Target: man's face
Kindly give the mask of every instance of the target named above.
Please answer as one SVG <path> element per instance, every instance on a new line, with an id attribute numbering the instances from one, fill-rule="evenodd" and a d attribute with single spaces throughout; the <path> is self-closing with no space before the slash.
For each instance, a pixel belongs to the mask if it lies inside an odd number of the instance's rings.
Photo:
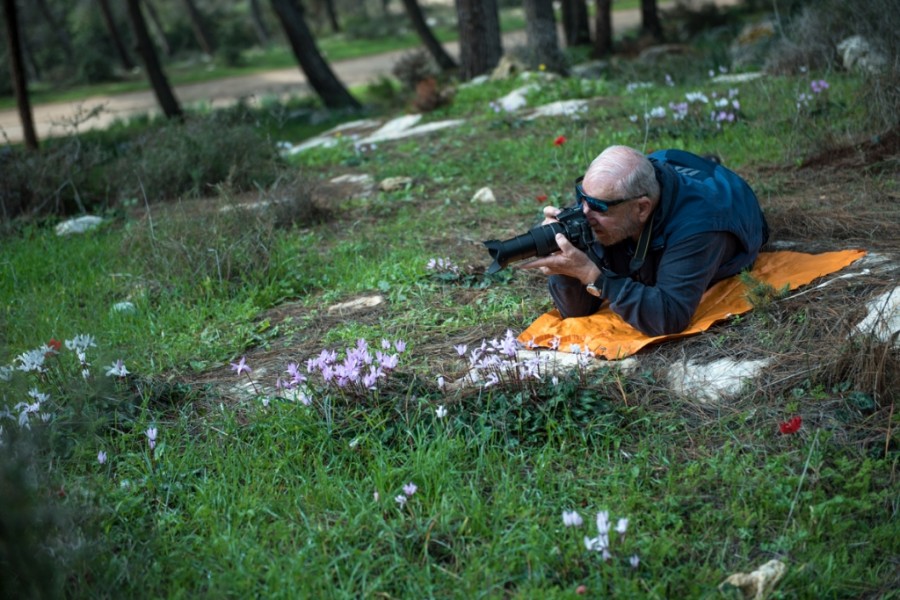
<path id="1" fill-rule="evenodd" d="M 642 225 L 638 213 L 638 206 L 636 202 L 629 201 L 621 204 L 610 206 L 606 212 L 600 212 L 591 209 L 586 202 L 582 204 L 582 210 L 591 227 L 598 242 L 604 246 L 611 246 L 631 237 L 635 238 L 641 233 Z M 602 198 L 615 198 L 615 195 L 610 194 L 611 190 L 599 190 L 607 193 L 595 195 Z M 587 189 L 585 193 L 591 193 Z"/>

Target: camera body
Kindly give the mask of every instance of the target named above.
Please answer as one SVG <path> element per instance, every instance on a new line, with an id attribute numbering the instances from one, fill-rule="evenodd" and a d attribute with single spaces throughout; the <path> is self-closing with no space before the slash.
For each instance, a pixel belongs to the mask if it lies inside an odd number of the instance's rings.
<path id="1" fill-rule="evenodd" d="M 580 206 L 573 206 L 564 209 L 556 216 L 557 221 L 544 225 L 540 225 L 523 234 L 504 241 L 490 240 L 483 242 L 494 260 L 487 271 L 489 275 L 504 268 L 510 263 L 534 257 L 547 256 L 560 250 L 554 236 L 561 232 L 574 247 L 586 252 L 595 238 L 592 230 Z"/>

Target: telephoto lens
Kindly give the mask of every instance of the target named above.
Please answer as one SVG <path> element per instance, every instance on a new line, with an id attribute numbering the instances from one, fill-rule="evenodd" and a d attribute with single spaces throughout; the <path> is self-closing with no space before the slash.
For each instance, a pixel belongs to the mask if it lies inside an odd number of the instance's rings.
<path id="1" fill-rule="evenodd" d="M 557 221 L 535 227 L 525 233 L 504 241 L 490 240 L 483 242 L 493 260 L 486 274 L 496 273 L 511 263 L 535 257 L 547 256 L 559 250 L 555 235 L 562 232 L 572 244 L 583 251 L 587 251 L 594 238 L 593 233 L 580 207 L 574 206 L 562 210 L 557 216 Z"/>

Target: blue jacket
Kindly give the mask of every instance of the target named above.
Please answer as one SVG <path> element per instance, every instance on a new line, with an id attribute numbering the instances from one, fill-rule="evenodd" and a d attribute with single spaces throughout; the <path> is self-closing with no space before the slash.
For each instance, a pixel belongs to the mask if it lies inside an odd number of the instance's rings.
<path id="1" fill-rule="evenodd" d="M 610 308 L 637 329 L 649 335 L 661 335 L 683 331 L 689 323 L 705 290 L 713 283 L 751 267 L 768 236 L 768 227 L 756 197 L 747 183 L 731 170 L 706 159 L 681 150 L 667 150 L 649 154 L 660 185 L 660 203 L 654 212 L 650 246 L 643 264 L 633 270 L 632 259 L 636 250 L 634 241 L 629 239 L 607 248 L 596 243 L 590 254 L 603 272 L 601 295 L 610 302 Z M 579 294 L 567 300 L 558 299 L 557 304 L 562 314 L 576 316 L 596 311 L 600 307 Z"/>
<path id="2" fill-rule="evenodd" d="M 670 245 L 696 234 L 719 231 L 732 233 L 737 237 L 743 251 L 719 267 L 715 280 L 739 273 L 743 269 L 751 267 L 768 236 L 768 227 L 755 194 L 746 182 L 734 172 L 709 160 L 681 150 L 665 150 L 652 153 L 648 157 L 655 168 L 661 191 L 660 205 L 655 214 L 651 251 L 659 251 Z"/>

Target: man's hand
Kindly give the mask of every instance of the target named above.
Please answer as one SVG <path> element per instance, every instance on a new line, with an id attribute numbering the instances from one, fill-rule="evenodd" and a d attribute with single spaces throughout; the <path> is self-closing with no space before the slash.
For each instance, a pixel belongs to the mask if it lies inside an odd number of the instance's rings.
<path id="1" fill-rule="evenodd" d="M 541 225 L 546 225 L 553 222 L 557 221 L 557 215 L 562 211 L 558 207 L 550 206 L 545 206 L 543 209 L 544 220 L 542 221 Z"/>
<path id="2" fill-rule="evenodd" d="M 601 276 L 601 271 L 588 257 L 586 253 L 573 246 L 562 233 L 557 233 L 555 239 L 560 251 L 548 256 L 539 258 L 520 265 L 516 268 L 529 269 L 537 269 L 546 275 L 565 275 L 581 281 L 585 285 L 595 282 Z M 549 221 L 555 220 L 548 214 L 548 209 L 553 207 L 546 207 L 543 212 Z"/>

